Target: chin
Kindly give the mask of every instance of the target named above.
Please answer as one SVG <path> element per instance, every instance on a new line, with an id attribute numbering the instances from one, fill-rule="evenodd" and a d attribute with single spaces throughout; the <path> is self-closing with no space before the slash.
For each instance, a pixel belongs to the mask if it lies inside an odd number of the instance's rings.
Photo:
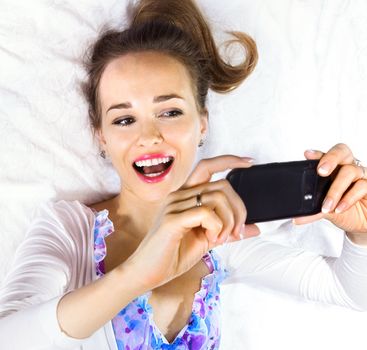
<path id="1" fill-rule="evenodd" d="M 148 203 L 152 203 L 161 202 L 172 192 L 174 192 L 172 190 L 168 190 L 164 191 L 165 190 L 155 191 L 154 190 L 149 193 L 146 191 L 137 193 L 136 191 L 136 195 L 143 201 Z"/>

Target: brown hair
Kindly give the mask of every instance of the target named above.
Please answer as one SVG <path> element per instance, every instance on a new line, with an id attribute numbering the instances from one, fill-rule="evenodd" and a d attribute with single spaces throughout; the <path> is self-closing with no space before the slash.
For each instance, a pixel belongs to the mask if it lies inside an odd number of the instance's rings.
<path id="1" fill-rule="evenodd" d="M 94 132 L 101 127 L 101 114 L 98 89 L 101 77 L 106 66 L 112 60 L 128 53 L 144 51 L 157 51 L 173 56 L 185 65 L 192 78 L 199 111 L 204 111 L 208 89 L 221 93 L 229 92 L 239 86 L 242 82 L 253 70 L 257 61 L 257 51 L 255 42 L 247 34 L 240 32 L 229 32 L 234 37 L 225 44 L 239 43 L 247 52 L 243 62 L 234 66 L 227 63 L 221 58 L 207 23 L 200 11 L 193 0 L 140 0 L 137 5 L 133 8 L 130 26 L 125 31 L 108 30 L 103 33 L 91 48 L 86 61 L 88 80 L 83 86 L 83 91 L 89 105 L 89 115 L 92 127 Z"/>

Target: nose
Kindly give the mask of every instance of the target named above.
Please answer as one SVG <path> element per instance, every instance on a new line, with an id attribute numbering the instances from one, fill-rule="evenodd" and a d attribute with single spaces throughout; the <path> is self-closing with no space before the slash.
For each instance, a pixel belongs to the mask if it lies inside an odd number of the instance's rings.
<path id="1" fill-rule="evenodd" d="M 151 122 L 147 122 L 141 127 L 141 131 L 138 140 L 138 145 L 147 147 L 161 143 L 163 139 L 162 135 L 159 129 L 155 124 L 153 121 Z"/>

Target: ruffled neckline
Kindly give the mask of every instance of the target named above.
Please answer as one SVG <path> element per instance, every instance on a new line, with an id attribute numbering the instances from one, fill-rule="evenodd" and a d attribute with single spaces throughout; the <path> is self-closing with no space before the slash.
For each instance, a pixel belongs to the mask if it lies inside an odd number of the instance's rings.
<path id="1" fill-rule="evenodd" d="M 206 275 L 201 280 L 200 289 L 196 292 L 194 296 L 191 315 L 188 323 L 184 326 L 170 344 L 164 335 L 155 324 L 153 317 L 153 309 L 148 300 L 153 292 L 149 291 L 136 298 L 132 301 L 146 312 L 149 316 L 150 322 L 161 336 L 165 343 L 171 345 L 178 341 L 185 333 L 196 327 L 197 319 L 204 319 L 207 315 L 208 309 L 205 303 L 206 299 L 213 299 L 219 303 L 219 285 L 227 275 L 227 271 L 221 267 L 219 256 L 212 249 L 201 259 L 205 260 L 210 260 L 213 270 Z M 94 238 L 94 260 L 96 265 L 97 277 L 103 276 L 105 272 L 104 265 L 104 260 L 107 254 L 105 238 L 114 232 L 114 227 L 113 223 L 109 218 L 109 211 L 105 209 L 97 212 L 95 209 L 91 208 L 95 215 Z M 206 263 L 209 268 L 208 263 Z"/>
<path id="2" fill-rule="evenodd" d="M 95 263 L 99 263 L 103 261 L 107 254 L 106 241 L 105 241 L 108 236 L 114 232 L 114 226 L 112 222 L 109 217 L 109 213 L 108 208 L 97 212 L 93 207 L 91 209 L 95 215 L 94 236 L 94 259 Z M 225 273 L 225 270 L 222 269 L 219 263 L 220 259 L 216 253 L 212 250 L 211 250 L 203 256 L 202 260 L 210 260 L 209 264 L 206 262 L 207 267 L 208 265 L 212 265 L 212 271 L 206 275 L 201 279 L 205 280 L 209 280 L 212 276 L 217 275 L 221 273 Z"/>
<path id="3" fill-rule="evenodd" d="M 98 277 L 102 276 L 105 272 L 104 265 L 104 260 L 107 254 L 106 244 L 105 240 L 107 236 L 114 232 L 114 227 L 113 223 L 109 218 L 109 210 L 105 209 L 98 212 L 95 209 L 91 208 L 95 215 L 94 234 L 94 260 L 96 265 L 97 275 Z"/>
<path id="4" fill-rule="evenodd" d="M 177 345 L 178 346 L 182 338 L 186 333 L 193 334 L 198 326 L 199 320 L 204 320 L 208 315 L 209 310 L 212 310 L 214 306 L 213 303 L 220 303 L 219 290 L 219 285 L 227 275 L 227 271 L 221 268 L 219 262 L 219 258 L 214 251 L 209 251 L 208 255 L 209 255 L 213 263 L 214 270 L 203 277 L 201 279 L 200 289 L 195 293 L 188 323 L 184 325 L 174 339 L 170 343 L 156 324 L 154 318 L 153 308 L 149 302 L 152 291 L 149 291 L 133 300 L 133 302 L 146 312 L 148 315 L 150 323 L 154 328 L 156 333 L 160 335 L 163 344 L 171 346 Z M 208 300 L 212 303 L 208 305 Z"/>

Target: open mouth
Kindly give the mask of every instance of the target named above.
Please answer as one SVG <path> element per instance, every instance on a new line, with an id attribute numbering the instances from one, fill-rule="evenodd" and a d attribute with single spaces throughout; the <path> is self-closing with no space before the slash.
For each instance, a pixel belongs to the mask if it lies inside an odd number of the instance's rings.
<path id="1" fill-rule="evenodd" d="M 133 163 L 134 169 L 147 180 L 152 180 L 156 179 L 157 180 L 163 178 L 169 171 L 173 163 L 174 158 L 168 155 L 167 157 L 148 159 L 137 161 Z"/>

